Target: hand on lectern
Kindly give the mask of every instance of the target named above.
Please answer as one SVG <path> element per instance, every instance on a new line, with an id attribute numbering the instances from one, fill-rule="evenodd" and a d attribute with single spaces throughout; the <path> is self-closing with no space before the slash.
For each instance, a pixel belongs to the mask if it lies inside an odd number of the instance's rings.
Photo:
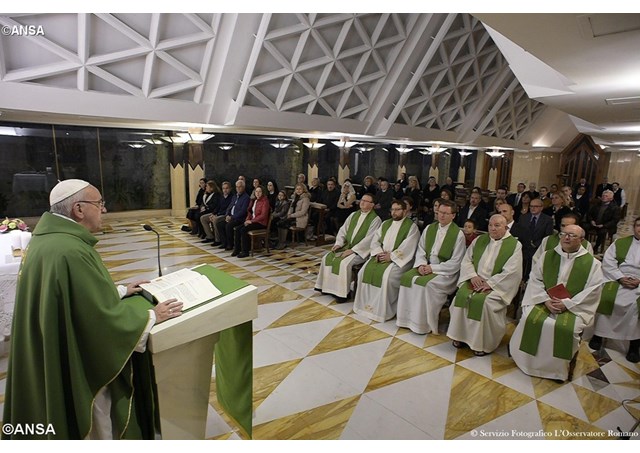
<path id="1" fill-rule="evenodd" d="M 148 280 L 139 280 L 141 281 L 136 281 L 128 284 L 126 285 L 126 289 L 127 291 L 125 297 L 131 296 L 131 295 L 139 293 L 143 290 L 142 289 L 139 285 L 141 284 L 150 283 L 150 281 Z"/>
<path id="2" fill-rule="evenodd" d="M 180 316 L 182 312 L 183 303 L 178 301 L 174 298 L 161 303 L 159 303 L 154 307 L 154 311 L 156 316 L 156 325 L 167 320 Z"/>

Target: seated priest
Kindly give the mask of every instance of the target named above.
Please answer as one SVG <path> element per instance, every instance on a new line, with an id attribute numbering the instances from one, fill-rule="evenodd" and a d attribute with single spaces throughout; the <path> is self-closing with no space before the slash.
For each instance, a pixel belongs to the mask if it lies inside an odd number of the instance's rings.
<path id="1" fill-rule="evenodd" d="M 420 236 L 419 229 L 406 215 L 408 211 L 404 201 L 394 200 L 391 206 L 391 219 L 384 221 L 374 234 L 371 242 L 370 257 L 359 273 L 353 311 L 377 322 L 383 322 L 392 318 L 396 315 L 396 307 L 401 277 L 403 273 L 410 269 Z"/>
<path id="2" fill-rule="evenodd" d="M 532 266 L 534 266 L 540 258 L 546 251 L 554 249 L 560 242 L 560 237 L 558 236 L 558 232 L 554 232 L 554 233 L 543 238 L 539 247 L 537 248 L 532 260 Z M 561 218 L 560 227 L 560 231 L 563 231 L 569 225 L 580 225 L 580 216 L 573 212 L 566 214 Z M 593 248 L 590 242 L 583 238 L 581 245 L 590 253 L 593 254 Z"/>
<path id="3" fill-rule="evenodd" d="M 323 257 L 315 288 L 318 292 L 334 294 L 339 302 L 345 302 L 349 295 L 352 278 L 352 272 L 353 266 L 363 263 L 369 256 L 371 243 L 374 233 L 380 226 L 382 222 L 373 209 L 374 204 L 373 195 L 367 193 L 362 196 L 359 210 L 350 214 L 338 232 L 335 243 L 330 252 Z"/>
<path id="4" fill-rule="evenodd" d="M 522 302 L 522 317 L 510 340 L 510 352 L 517 366 L 528 375 L 562 381 L 569 379 L 570 364 L 578 350 L 583 328 L 592 322 L 599 301 L 602 289 L 603 277 L 600 263 L 580 244 L 585 234 L 584 230 L 576 225 L 569 225 L 560 234 L 560 244 L 553 249 L 545 252 L 533 268 Z"/>
<path id="5" fill-rule="evenodd" d="M 428 226 L 423 232 L 419 242 L 415 261 L 412 269 L 403 274 L 399 293 L 396 324 L 400 327 L 408 328 L 417 334 L 438 333 L 439 314 L 449 295 L 455 292 L 462 259 L 466 250 L 465 237 L 462 231 L 453 221 L 456 215 L 457 207 L 453 201 L 443 199 L 437 210 L 437 221 Z"/>
<path id="6" fill-rule="evenodd" d="M 519 241 L 507 231 L 507 221 L 502 215 L 496 214 L 491 217 L 489 223 L 489 233 L 478 236 L 467 250 L 462 261 L 456 296 L 450 308 L 450 324 L 446 335 L 453 340 L 454 347 L 459 348 L 468 346 L 476 356 L 483 356 L 495 350 L 499 345 L 506 331 L 506 316 L 507 308 L 518 291 L 522 276 L 522 247 Z"/>
<path id="7" fill-rule="evenodd" d="M 602 343 L 602 337 L 630 342 L 626 358 L 629 362 L 636 363 L 640 362 L 640 285 L 640 217 L 634 220 L 633 236 L 618 239 L 608 248 L 603 257 L 602 268 L 606 283 L 603 288 L 601 299 L 596 313 L 595 324 L 595 332 L 589 344 L 590 349 L 600 350 Z"/>

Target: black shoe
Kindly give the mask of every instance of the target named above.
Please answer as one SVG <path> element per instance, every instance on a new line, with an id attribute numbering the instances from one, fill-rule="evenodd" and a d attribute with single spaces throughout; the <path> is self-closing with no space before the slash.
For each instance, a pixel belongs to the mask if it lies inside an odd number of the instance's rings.
<path id="1" fill-rule="evenodd" d="M 235 250 L 234 250 L 231 255 L 233 257 L 234 257 L 238 256 L 240 252 Z"/>
<path id="2" fill-rule="evenodd" d="M 245 252 L 242 252 L 237 255 L 238 258 L 244 258 L 249 257 L 249 253 Z"/>
<path id="3" fill-rule="evenodd" d="M 640 361 L 640 355 L 638 351 L 636 349 L 635 351 L 631 350 L 630 349 L 626 356 L 626 360 L 633 363 L 639 363 Z"/>
<path id="4" fill-rule="evenodd" d="M 200 242 L 202 243 L 209 243 L 213 242 L 213 239 L 205 238 L 205 239 Z"/>
<path id="5" fill-rule="evenodd" d="M 589 348 L 597 351 L 601 349 L 603 340 L 602 337 L 595 335 L 594 334 L 588 344 Z"/>
<path id="6" fill-rule="evenodd" d="M 187 232 L 191 232 L 191 228 L 185 225 L 184 225 L 182 226 L 181 227 L 181 231 Z"/>
<path id="7" fill-rule="evenodd" d="M 345 303 L 348 301 L 348 298 L 344 297 L 335 296 L 336 303 L 340 304 Z"/>
<path id="8" fill-rule="evenodd" d="M 211 244 L 213 245 L 211 246 L 216 247 L 221 245 L 221 242 L 217 241 L 216 241 Z"/>
<path id="9" fill-rule="evenodd" d="M 226 245 L 224 244 L 219 244 L 221 245 L 217 248 L 221 249 L 225 249 L 226 251 Z"/>
<path id="10" fill-rule="evenodd" d="M 225 251 L 232 251 L 233 249 L 233 247 L 225 247 Z"/>

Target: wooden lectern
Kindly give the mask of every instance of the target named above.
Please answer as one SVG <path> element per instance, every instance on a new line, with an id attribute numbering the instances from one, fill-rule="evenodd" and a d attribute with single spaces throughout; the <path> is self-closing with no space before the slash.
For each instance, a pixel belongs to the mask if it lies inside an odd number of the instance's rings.
<path id="1" fill-rule="evenodd" d="M 214 351 L 214 347 L 219 337 L 219 332 L 247 322 L 257 317 L 257 290 L 255 286 L 248 285 L 185 312 L 179 317 L 154 326 L 150 333 L 147 345 L 152 354 L 156 380 L 162 439 L 204 439 L 207 417 Z"/>

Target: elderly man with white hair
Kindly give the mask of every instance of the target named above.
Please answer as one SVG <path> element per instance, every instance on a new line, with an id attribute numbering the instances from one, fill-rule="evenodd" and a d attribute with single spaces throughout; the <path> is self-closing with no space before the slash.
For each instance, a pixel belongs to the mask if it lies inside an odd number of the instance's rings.
<path id="1" fill-rule="evenodd" d="M 522 246 L 518 240 L 508 232 L 506 218 L 497 214 L 491 217 L 489 223 L 489 234 L 484 234 L 475 239 L 467 250 L 462 262 L 456 297 L 450 308 L 451 319 L 447 336 L 453 340 L 454 347 L 459 348 L 468 346 L 476 356 L 483 356 L 494 351 L 499 345 L 506 331 L 506 316 L 507 308 L 517 293 L 522 277 Z"/>
<path id="2" fill-rule="evenodd" d="M 570 376 L 571 363 L 578 350 L 582 332 L 593 320 L 601 295 L 603 280 L 601 264 L 580 244 L 585 235 L 584 229 L 576 225 L 568 225 L 559 233 L 560 243 L 554 249 L 546 251 L 533 268 L 522 302 L 522 317 L 510 340 L 510 352 L 517 366 L 528 375 L 562 381 L 566 381 Z"/>
<path id="3" fill-rule="evenodd" d="M 68 439 L 154 438 L 153 401 L 143 398 L 153 393 L 151 387 L 142 385 L 150 370 L 139 374 L 137 351 L 144 352 L 148 335 L 153 325 L 180 315 L 183 304 L 173 299 L 158 304 L 151 310 L 148 305 L 121 301 L 122 297 L 141 291 L 137 282 L 125 287 L 119 293 L 94 246 L 99 241 L 91 234 L 101 231 L 105 204 L 99 190 L 85 181 L 72 179 L 58 183 L 50 193 L 50 211 L 43 214 L 33 232 L 33 237 L 25 254 L 18 282 L 3 417 L 4 425 L 23 426 L 40 423 L 54 430 L 3 432 L 7 438 Z"/>

